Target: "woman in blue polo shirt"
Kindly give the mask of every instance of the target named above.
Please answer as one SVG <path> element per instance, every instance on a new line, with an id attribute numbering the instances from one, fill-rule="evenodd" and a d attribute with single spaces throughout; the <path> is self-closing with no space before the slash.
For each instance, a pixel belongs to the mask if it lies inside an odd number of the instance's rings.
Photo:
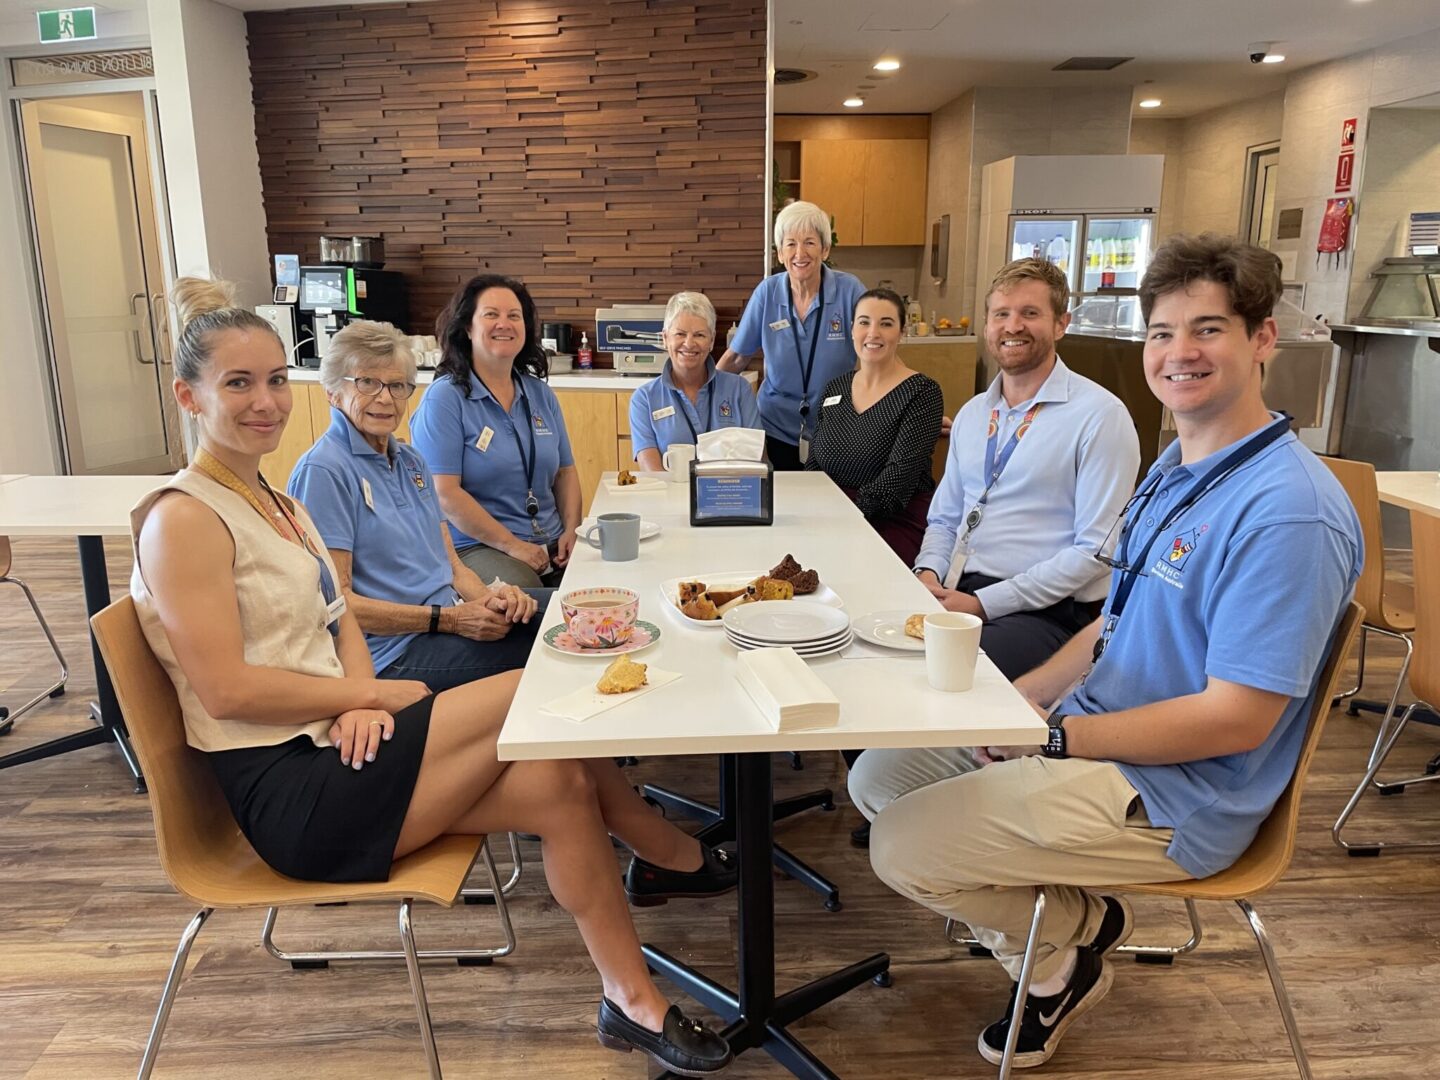
<path id="1" fill-rule="evenodd" d="M 663 331 L 668 358 L 660 375 L 633 393 L 630 404 L 631 439 L 636 459 L 644 470 L 661 471 L 663 453 L 673 444 L 698 444 L 700 434 L 726 427 L 759 428 L 760 422 L 754 394 L 746 380 L 740 375 L 718 371 L 711 358 L 716 326 L 716 311 L 707 297 L 697 292 L 680 292 L 670 298 L 666 310 Z"/>
<path id="2" fill-rule="evenodd" d="M 541 589 L 533 597 L 508 584 L 491 589 L 458 558 L 444 522 L 431 473 L 417 451 L 392 437 L 415 385 L 415 364 L 404 335 L 388 324 L 356 320 L 335 335 L 320 366 L 320 380 L 332 405 L 330 426 L 292 471 L 288 492 L 307 507 L 334 562 L 348 600 L 362 629 L 379 678 L 423 680 L 435 693 L 524 666 L 538 625 L 530 619 L 549 594 Z"/>
<path id="3" fill-rule="evenodd" d="M 411 420 L 412 440 L 435 475 L 438 495 L 461 560 L 483 578 L 531 588 L 558 584 L 574 546 L 583 511 L 580 485 L 560 406 L 544 379 L 548 372 L 534 303 L 523 283 L 498 275 L 475 276 L 453 297 L 436 322 L 443 353 L 435 381 Z"/>
<path id="4" fill-rule="evenodd" d="M 774 242 L 785 273 L 772 275 L 757 286 L 747 304 L 735 337 L 717 365 L 724 372 L 739 372 L 758 349 L 764 352 L 764 378 L 758 394 L 758 410 L 767 434 L 767 455 L 777 470 L 799 470 L 805 464 L 823 389 L 833 379 L 853 369 L 856 358 L 849 337 L 856 302 L 866 287 L 854 275 L 823 266 L 830 251 L 830 216 L 813 203 L 795 201 L 783 209 L 774 222 Z"/>

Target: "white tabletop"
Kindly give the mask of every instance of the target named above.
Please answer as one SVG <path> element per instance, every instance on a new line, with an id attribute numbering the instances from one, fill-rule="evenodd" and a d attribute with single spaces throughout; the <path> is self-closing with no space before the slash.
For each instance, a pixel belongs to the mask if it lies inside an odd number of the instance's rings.
<path id="1" fill-rule="evenodd" d="M 541 713 L 541 706 L 598 679 L 606 660 L 556 654 L 539 639 L 560 620 L 558 593 L 547 611 L 499 740 L 499 756 L 504 760 L 885 747 L 1043 744 L 1046 725 L 983 654 L 972 691 L 946 694 L 929 688 L 922 653 L 896 653 L 894 658 L 845 659 L 833 656 L 811 662 L 811 668 L 842 702 L 839 726 L 814 732 L 773 732 L 734 677 L 736 652 L 722 630 L 685 627 L 661 596 L 659 584 L 666 579 L 728 571 L 765 572 L 789 552 L 839 594 L 851 618 L 886 609 L 938 610 L 938 604 L 827 476 L 817 473 L 776 473 L 775 524 L 769 527 L 691 527 L 688 523 L 688 487 L 674 483 L 657 492 L 609 494 L 601 482 L 592 513 L 632 510 L 663 526 L 661 536 L 641 544 L 640 559 L 623 563 L 603 563 L 599 551 L 580 543 L 566 573 L 564 590 L 600 585 L 632 588 L 640 594 L 640 618 L 660 626 L 660 642 L 634 655 L 634 659 L 684 676 L 675 682 L 581 723 Z"/>
<path id="2" fill-rule="evenodd" d="M 130 532 L 129 510 L 146 494 L 170 480 L 166 475 L 115 475 L 111 476 L 26 476 L 0 485 L 0 536 L 128 536 Z"/>
<path id="3" fill-rule="evenodd" d="M 1434 515 L 1440 515 L 1440 473 L 1433 471 L 1391 471 L 1376 473 L 1380 500 L 1386 503 Z"/>
<path id="4" fill-rule="evenodd" d="M 15 480 L 22 479 L 29 474 L 0 474 L 0 484 L 8 483 Z"/>

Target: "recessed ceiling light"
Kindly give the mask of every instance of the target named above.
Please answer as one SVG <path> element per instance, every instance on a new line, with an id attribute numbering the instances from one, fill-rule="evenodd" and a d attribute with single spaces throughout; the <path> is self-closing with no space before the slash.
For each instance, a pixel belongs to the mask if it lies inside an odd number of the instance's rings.
<path id="1" fill-rule="evenodd" d="M 1150 98 L 1142 100 L 1138 103 L 1140 108 L 1151 109 L 1159 107 L 1164 103 L 1160 99 L 1156 98 Z"/>
<path id="2" fill-rule="evenodd" d="M 844 107 L 855 108 L 862 107 L 864 103 L 863 99 L 856 97 L 851 97 L 846 99 L 843 103 Z"/>
<path id="3" fill-rule="evenodd" d="M 1283 62 L 1286 58 L 1284 54 L 1269 53 L 1263 58 L 1262 62 L 1266 64 L 1273 64 Z"/>
<path id="4" fill-rule="evenodd" d="M 888 72 L 896 71 L 901 67 L 901 63 L 897 60 L 889 59 L 883 59 L 873 65 L 873 69 L 877 71 Z"/>

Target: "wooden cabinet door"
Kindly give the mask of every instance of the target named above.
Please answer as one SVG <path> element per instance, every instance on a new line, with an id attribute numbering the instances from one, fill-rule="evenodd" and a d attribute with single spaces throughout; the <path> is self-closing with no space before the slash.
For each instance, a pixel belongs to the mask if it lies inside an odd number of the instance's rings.
<path id="1" fill-rule="evenodd" d="M 613 392 L 582 390 L 576 391 L 557 390 L 555 394 L 561 408 L 580 480 L 584 512 L 588 514 L 601 473 L 618 469 L 618 442 L 616 400 L 617 394 Z"/>
<path id="2" fill-rule="evenodd" d="M 410 421 L 416 410 L 422 397 L 430 384 L 419 384 L 408 400 L 406 412 L 395 432 L 396 439 L 407 443 L 411 441 L 410 428 Z"/>
<path id="3" fill-rule="evenodd" d="M 312 391 L 320 394 L 321 403 L 328 410 L 318 384 L 292 383 L 292 409 L 277 449 L 261 458 L 260 470 L 266 481 L 276 490 L 285 490 L 292 470 L 299 459 L 314 442 L 316 435 L 312 419 Z"/>
<path id="4" fill-rule="evenodd" d="M 863 238 L 860 242 L 866 245 L 923 245 L 926 241 L 926 178 L 928 163 L 928 141 L 921 139 L 894 139 L 866 141 L 863 210 Z"/>
<path id="5" fill-rule="evenodd" d="M 801 155 L 801 189 L 805 200 L 816 204 L 834 218 L 834 229 L 839 245 L 856 246 L 867 242 L 863 237 L 864 199 L 867 144 L 865 140 L 838 139 L 834 140 L 803 140 Z"/>
<path id="6" fill-rule="evenodd" d="M 632 441 L 629 435 L 618 438 L 618 468 L 636 468 Z"/>

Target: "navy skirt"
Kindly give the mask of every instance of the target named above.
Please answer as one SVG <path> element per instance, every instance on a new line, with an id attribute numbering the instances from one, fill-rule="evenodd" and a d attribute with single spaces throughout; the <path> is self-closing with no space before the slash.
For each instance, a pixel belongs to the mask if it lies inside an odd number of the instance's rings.
<path id="1" fill-rule="evenodd" d="M 305 734 L 278 745 L 210 752 L 206 755 L 243 834 L 270 868 L 295 879 L 334 882 L 386 881 L 419 771 L 435 697 L 431 695 L 396 714 L 392 740 L 381 743 L 375 759 L 358 771 L 342 765 L 338 751 L 330 746 L 318 747 Z"/>

